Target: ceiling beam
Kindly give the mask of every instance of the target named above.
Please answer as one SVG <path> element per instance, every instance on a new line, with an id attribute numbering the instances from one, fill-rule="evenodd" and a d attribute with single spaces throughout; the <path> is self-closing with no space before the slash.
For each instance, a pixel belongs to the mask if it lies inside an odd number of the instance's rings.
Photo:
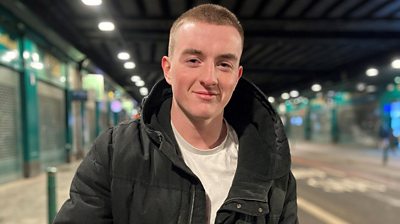
<path id="1" fill-rule="evenodd" d="M 306 43 L 315 44 L 316 41 L 328 44 L 332 44 L 332 42 L 341 44 L 350 42 L 375 41 L 381 42 L 383 38 L 385 42 L 389 41 L 398 42 L 400 36 L 400 32 L 395 32 L 367 33 L 357 32 L 358 33 L 350 32 L 343 33 L 333 32 L 280 32 L 265 30 L 264 31 L 250 32 L 245 32 L 245 42 L 250 42 L 265 43 L 281 41 L 297 43 Z M 127 42 L 136 41 L 167 41 L 169 37 L 168 32 L 137 30 L 122 30 L 123 37 Z M 94 29 L 85 31 L 85 37 L 89 38 L 94 41 L 103 40 L 109 40 L 114 41 L 119 40 L 119 37 L 113 35 L 100 33 L 100 32 Z"/>
<path id="2" fill-rule="evenodd" d="M 400 32 L 400 23 L 395 19 L 391 20 L 385 19 L 323 19 L 304 19 L 300 18 L 286 19 L 268 19 L 258 18 L 256 19 L 240 19 L 241 23 L 246 31 L 275 30 L 279 31 L 296 32 L 302 31 L 313 32 Z M 152 30 L 157 29 L 161 31 L 168 31 L 174 20 L 175 19 L 149 18 L 145 19 L 136 17 L 129 17 L 113 16 L 113 20 L 116 21 L 120 29 L 127 30 Z M 76 25 L 80 28 L 88 29 L 93 27 L 93 24 L 97 24 L 97 21 L 90 17 L 83 17 L 75 19 L 80 22 Z"/>

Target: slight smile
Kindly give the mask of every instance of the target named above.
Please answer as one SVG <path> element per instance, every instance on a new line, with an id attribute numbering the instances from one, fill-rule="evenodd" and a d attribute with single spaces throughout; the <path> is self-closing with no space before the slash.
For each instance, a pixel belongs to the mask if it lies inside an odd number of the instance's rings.
<path id="1" fill-rule="evenodd" d="M 194 91 L 194 92 L 198 97 L 199 95 L 199 98 L 206 100 L 211 100 L 213 98 L 218 95 L 218 94 L 214 92 L 204 91 Z"/>

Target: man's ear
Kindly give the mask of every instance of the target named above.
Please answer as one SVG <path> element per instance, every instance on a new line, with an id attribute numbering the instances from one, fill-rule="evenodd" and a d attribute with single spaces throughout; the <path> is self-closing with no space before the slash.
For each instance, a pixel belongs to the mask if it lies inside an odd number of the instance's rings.
<path id="1" fill-rule="evenodd" d="M 236 89 L 236 86 L 238 83 L 243 74 L 243 67 L 241 66 L 239 66 L 237 74 L 237 77 L 235 87 Z"/>
<path id="2" fill-rule="evenodd" d="M 242 77 L 243 73 L 243 66 L 239 66 L 238 73 L 238 80 Z"/>
<path id="3" fill-rule="evenodd" d="M 171 64 L 170 60 L 168 56 L 163 56 L 161 62 L 161 66 L 163 70 L 165 81 L 166 79 L 167 83 L 171 84 L 171 73 L 170 75 Z"/>

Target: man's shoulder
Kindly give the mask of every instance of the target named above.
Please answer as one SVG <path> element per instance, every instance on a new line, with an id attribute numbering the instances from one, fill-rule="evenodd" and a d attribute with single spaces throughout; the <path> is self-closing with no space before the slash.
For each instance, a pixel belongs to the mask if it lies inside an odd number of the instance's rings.
<path id="1" fill-rule="evenodd" d="M 138 120 L 128 120 L 124 121 L 113 127 L 112 126 L 113 132 L 112 130 L 113 134 L 112 137 L 115 138 L 119 138 L 117 139 L 125 138 L 128 134 L 128 136 L 133 134 L 133 133 L 137 132 L 140 126 L 140 120 L 136 119 Z"/>
<path id="2" fill-rule="evenodd" d="M 111 157 L 118 151 L 120 147 L 124 145 L 128 145 L 134 143 L 139 137 L 139 130 L 140 122 L 136 120 L 127 120 L 129 121 L 124 121 L 115 126 L 110 127 L 99 135 L 96 139 L 94 143 L 94 149 L 97 151 L 106 153 Z"/>

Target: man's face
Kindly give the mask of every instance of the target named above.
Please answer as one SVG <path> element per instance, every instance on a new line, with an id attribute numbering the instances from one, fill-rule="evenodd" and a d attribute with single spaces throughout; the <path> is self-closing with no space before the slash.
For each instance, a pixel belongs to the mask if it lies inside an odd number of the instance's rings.
<path id="1" fill-rule="evenodd" d="M 173 96 L 172 110 L 178 114 L 186 116 L 190 119 L 211 119 L 219 116 L 223 116 L 223 111 L 230 99 L 239 79 L 242 74 L 242 68 L 239 64 L 242 50 L 242 41 L 239 33 L 233 26 L 217 25 L 199 22 L 185 22 L 176 31 L 174 39 L 174 48 L 169 57 L 163 57 L 162 64 L 164 75 L 168 83 L 172 86 Z"/>

